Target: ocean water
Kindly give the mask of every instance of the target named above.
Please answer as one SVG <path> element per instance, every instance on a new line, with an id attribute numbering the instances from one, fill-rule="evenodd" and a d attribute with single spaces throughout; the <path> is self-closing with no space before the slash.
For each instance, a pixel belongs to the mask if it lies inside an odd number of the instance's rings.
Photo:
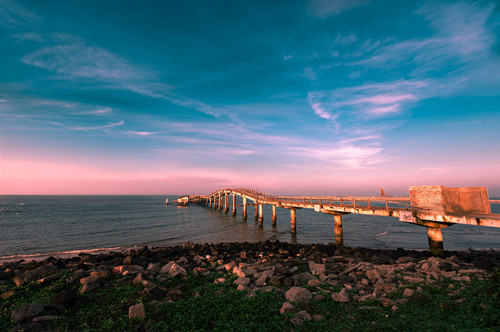
<path id="1" fill-rule="evenodd" d="M 231 207 L 228 213 L 201 206 L 192 205 L 185 207 L 165 204 L 165 199 L 172 201 L 177 196 L 14 196 L 2 195 L 0 199 L 0 259 L 13 258 L 17 259 L 35 257 L 40 254 L 55 254 L 104 248 L 114 249 L 147 245 L 151 247 L 191 242 L 198 243 L 233 242 L 238 241 L 255 242 L 269 240 L 277 240 L 295 243 L 334 243 L 333 216 L 308 210 L 297 210 L 297 232 L 294 236 L 290 230 L 290 217 L 289 210 L 277 208 L 277 226 L 271 226 L 271 206 L 264 206 L 264 224 L 262 228 L 254 219 L 254 207 L 248 206 L 248 220 L 242 220 L 241 207 L 237 207 L 237 215 L 233 217 Z M 350 214 L 343 216 L 344 244 L 351 247 L 424 249 L 428 248 L 426 228 L 400 222 L 396 218 Z M 500 228 L 458 225 L 443 229 L 445 250 L 500 249 Z M 492 205 L 493 213 L 500 213 L 500 205 Z"/>

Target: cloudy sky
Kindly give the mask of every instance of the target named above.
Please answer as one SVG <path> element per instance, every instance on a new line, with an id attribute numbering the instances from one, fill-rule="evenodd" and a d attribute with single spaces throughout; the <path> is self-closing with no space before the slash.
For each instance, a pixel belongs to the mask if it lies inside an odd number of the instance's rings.
<path id="1" fill-rule="evenodd" d="M 157 194 L 208 193 L 220 187 L 248 187 L 279 194 L 378 194 L 378 188 L 384 187 L 389 194 L 407 194 L 410 185 L 487 186 L 491 196 L 500 196 L 500 8 L 498 1 L 410 1 L 342 0 L 280 1 L 67 1 L 0 1 L 0 194 Z"/>

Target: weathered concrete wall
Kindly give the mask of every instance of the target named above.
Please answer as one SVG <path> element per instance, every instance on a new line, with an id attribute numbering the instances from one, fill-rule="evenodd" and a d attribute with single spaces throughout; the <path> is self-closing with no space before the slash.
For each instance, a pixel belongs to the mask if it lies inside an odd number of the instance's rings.
<path id="1" fill-rule="evenodd" d="M 444 186 L 440 185 L 434 185 L 432 186 L 413 186 L 409 188 L 410 202 L 412 207 L 417 207 L 430 210 L 439 213 L 445 214 L 443 196 L 443 190 Z"/>
<path id="2" fill-rule="evenodd" d="M 489 199 L 486 187 L 469 187 L 451 188 L 440 185 L 434 186 L 416 186 L 410 187 L 410 201 L 412 206 L 429 210 L 436 213 L 446 214 L 455 213 L 466 213 L 487 214 L 491 214 L 491 208 L 489 203 Z"/>
<path id="3" fill-rule="evenodd" d="M 445 210 L 449 213 L 460 213 L 462 212 L 467 213 L 490 214 L 491 210 L 487 189 L 486 187 L 473 187 L 451 188 L 444 187 L 444 194 Z"/>

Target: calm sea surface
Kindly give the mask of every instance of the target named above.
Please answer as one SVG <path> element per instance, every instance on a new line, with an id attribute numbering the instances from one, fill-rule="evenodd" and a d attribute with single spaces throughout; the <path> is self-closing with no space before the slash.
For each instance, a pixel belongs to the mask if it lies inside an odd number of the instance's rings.
<path id="1" fill-rule="evenodd" d="M 253 207 L 248 207 L 248 220 L 244 221 L 241 216 L 241 207 L 237 208 L 237 216 L 233 217 L 230 210 L 228 214 L 200 206 L 178 207 L 174 205 L 165 206 L 165 197 L 174 200 L 175 196 L 5 196 L 0 196 L 0 259 L 9 256 L 28 258 L 35 254 L 58 253 L 72 251 L 149 245 L 158 246 L 192 242 L 196 243 L 276 240 L 301 243 L 326 243 L 334 241 L 333 226 L 333 216 L 308 210 L 297 210 L 297 234 L 293 237 L 290 231 L 290 217 L 288 209 L 277 209 L 277 227 L 271 225 L 271 206 L 264 206 L 264 226 L 260 227 L 253 219 Z M 399 222 L 397 218 L 349 214 L 343 217 L 344 245 L 355 247 L 384 248 L 428 249 L 426 228 Z M 443 230 L 445 250 L 470 249 L 500 249 L 500 228 L 454 225 Z M 493 213 L 500 213 L 500 205 L 492 205 Z"/>

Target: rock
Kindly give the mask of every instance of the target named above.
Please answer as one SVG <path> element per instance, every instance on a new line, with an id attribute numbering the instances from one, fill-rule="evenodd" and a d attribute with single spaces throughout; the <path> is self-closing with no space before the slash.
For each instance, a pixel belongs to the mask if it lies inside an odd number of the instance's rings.
<path id="1" fill-rule="evenodd" d="M 265 285 L 268 278 L 268 275 L 264 274 L 263 274 L 255 281 L 255 285 L 259 287 L 263 286 Z"/>
<path id="2" fill-rule="evenodd" d="M 175 263 L 171 266 L 169 273 L 170 277 L 174 278 L 178 277 L 182 277 L 186 276 L 187 272 L 184 268 L 179 265 Z"/>
<path id="3" fill-rule="evenodd" d="M 33 320 L 32 320 L 34 323 L 41 322 L 49 321 L 54 319 L 57 317 L 54 315 L 47 315 L 45 316 L 41 316 L 33 318 Z"/>
<path id="4" fill-rule="evenodd" d="M 425 281 L 425 279 L 423 278 L 417 277 L 403 276 L 403 280 L 404 280 L 409 283 L 424 283 Z"/>
<path id="5" fill-rule="evenodd" d="M 82 294 L 90 292 L 99 288 L 100 288 L 100 284 L 96 282 L 97 283 L 90 283 L 83 285 L 83 286 L 80 290 L 80 294 Z"/>
<path id="6" fill-rule="evenodd" d="M 138 318 L 142 319 L 145 318 L 145 308 L 144 304 L 140 303 L 142 304 L 137 304 L 133 306 L 129 307 L 129 318 Z"/>
<path id="7" fill-rule="evenodd" d="M 222 277 L 217 279 L 213 282 L 216 284 L 222 284 L 226 283 L 227 280 L 225 280 L 227 279 Z"/>
<path id="8" fill-rule="evenodd" d="M 310 280 L 315 278 L 313 275 L 307 272 L 303 273 L 297 274 L 293 277 L 296 285 L 301 285 L 308 282 Z"/>
<path id="9" fill-rule="evenodd" d="M 248 277 L 243 277 L 236 279 L 233 283 L 240 285 L 246 286 L 250 283 L 251 279 Z"/>
<path id="10" fill-rule="evenodd" d="M 312 298 L 312 295 L 310 291 L 304 288 L 300 287 L 292 287 L 286 292 L 285 296 L 287 300 L 291 302 L 302 303 L 309 303 Z"/>
<path id="11" fill-rule="evenodd" d="M 380 297 L 379 299 L 383 306 L 386 307 L 393 305 L 395 303 L 392 300 L 386 297 Z"/>
<path id="12" fill-rule="evenodd" d="M 146 290 L 146 293 L 154 300 L 160 300 L 164 299 L 167 293 L 166 291 L 157 286 L 156 286 Z"/>
<path id="13" fill-rule="evenodd" d="M 195 263 L 199 265 L 200 264 L 205 261 L 205 258 L 199 255 L 195 255 L 192 259 Z"/>
<path id="14" fill-rule="evenodd" d="M 293 312 L 295 308 L 294 307 L 290 302 L 284 302 L 280 310 L 280 314 L 287 314 Z"/>
<path id="15" fill-rule="evenodd" d="M 100 269 L 95 271 L 90 272 L 90 276 L 97 276 L 102 279 L 106 279 L 110 277 L 110 275 L 111 275 L 109 271 L 104 269 Z"/>
<path id="16" fill-rule="evenodd" d="M 84 278 L 81 278 L 80 281 L 81 284 L 84 285 L 91 283 L 94 283 L 100 280 L 100 277 L 98 275 L 94 274 Z"/>
<path id="17" fill-rule="evenodd" d="M 322 282 L 320 280 L 316 279 L 312 279 L 308 281 L 307 285 L 315 287 L 322 285 Z"/>
<path id="18" fill-rule="evenodd" d="M 301 311 L 300 311 L 290 320 L 292 324 L 299 326 L 303 324 L 304 321 L 311 321 L 312 319 L 311 315 L 304 310 L 303 310 Z"/>
<path id="19" fill-rule="evenodd" d="M 325 273 L 326 271 L 325 264 L 320 264 L 312 261 L 310 262 L 309 263 L 309 269 L 313 275 L 318 275 L 318 276 Z"/>
<path id="20" fill-rule="evenodd" d="M 126 256 L 128 257 L 125 257 L 123 261 L 123 265 L 132 265 L 133 263 L 133 258 L 130 256 Z"/>
<path id="21" fill-rule="evenodd" d="M 160 272 L 160 268 L 158 267 L 159 266 L 153 263 L 150 263 L 147 267 L 147 269 L 146 270 L 151 272 L 156 273 Z"/>
<path id="22" fill-rule="evenodd" d="M 30 321 L 35 317 L 36 317 L 42 313 L 44 309 L 44 305 L 40 302 L 36 302 L 28 305 L 17 308 L 11 312 L 11 319 L 16 322 L 25 322 Z"/>
<path id="23" fill-rule="evenodd" d="M 403 293 L 403 296 L 408 297 L 410 297 L 414 295 L 415 291 L 409 288 L 406 288 Z"/>
<path id="24" fill-rule="evenodd" d="M 315 314 L 312 316 L 312 320 L 315 321 L 319 321 L 324 319 L 324 316 L 320 314 Z"/>
<path id="25" fill-rule="evenodd" d="M 133 284 L 135 285 L 140 284 L 142 284 L 145 280 L 143 276 L 143 273 L 139 273 L 133 280 Z"/>
<path id="26" fill-rule="evenodd" d="M 233 270 L 235 265 L 234 262 L 231 262 L 226 264 L 222 267 L 227 271 L 231 271 Z"/>
<path id="27" fill-rule="evenodd" d="M 232 273 L 237 274 L 239 278 L 243 277 L 246 277 L 252 275 L 256 271 L 253 269 L 249 269 L 235 266 L 233 269 Z"/>
<path id="28" fill-rule="evenodd" d="M 348 292 L 347 288 L 343 288 L 340 292 L 336 293 L 332 293 L 332 298 L 335 302 L 344 303 L 348 303 L 350 300 L 349 292 Z"/>
<path id="29" fill-rule="evenodd" d="M 291 273 L 289 268 L 285 266 L 281 265 L 278 265 L 276 268 L 275 272 L 279 275 L 290 275 Z"/>
<path id="30" fill-rule="evenodd" d="M 113 268 L 112 273 L 115 274 L 127 274 L 141 272 L 145 269 L 142 266 L 138 265 L 121 265 Z"/>
<path id="31" fill-rule="evenodd" d="M 177 261 L 178 264 L 188 264 L 189 262 L 187 258 L 183 256 L 184 257 L 179 258 Z"/>
<path id="32" fill-rule="evenodd" d="M 472 262 L 473 266 L 477 268 L 489 271 L 491 271 L 496 267 L 499 265 L 496 261 L 488 257 L 482 256 L 477 256 Z"/>
<path id="33" fill-rule="evenodd" d="M 277 287 L 281 286 L 281 282 L 279 277 L 277 276 L 271 276 L 269 279 L 269 283 L 274 286 L 278 286 Z"/>
<path id="34" fill-rule="evenodd" d="M 0 295 L 0 298 L 5 299 L 10 298 L 8 297 L 14 296 L 18 294 L 18 291 L 14 289 L 13 290 L 9 290 L 5 292 Z"/>
<path id="35" fill-rule="evenodd" d="M 380 277 L 380 275 L 378 271 L 374 269 L 373 270 L 369 270 L 365 272 L 365 276 L 366 275 L 368 279 L 373 280 L 371 281 L 378 280 Z"/>
<path id="36" fill-rule="evenodd" d="M 72 288 L 71 288 L 55 294 L 52 298 L 51 297 L 50 303 L 54 305 L 61 305 L 65 306 L 73 304 L 78 297 L 78 295 L 76 289 Z"/>
<path id="37" fill-rule="evenodd" d="M 247 289 L 247 286 L 240 284 L 239 284 L 237 288 L 238 291 L 243 291 Z"/>
<path id="38" fill-rule="evenodd" d="M 325 295 L 321 294 L 317 294 L 314 296 L 314 300 L 317 302 L 320 302 L 324 300 L 325 299 Z"/>
<path id="39" fill-rule="evenodd" d="M 448 271 L 450 272 L 445 271 L 441 271 L 441 275 L 445 278 L 451 278 L 456 276 L 457 272 L 455 271 Z"/>

